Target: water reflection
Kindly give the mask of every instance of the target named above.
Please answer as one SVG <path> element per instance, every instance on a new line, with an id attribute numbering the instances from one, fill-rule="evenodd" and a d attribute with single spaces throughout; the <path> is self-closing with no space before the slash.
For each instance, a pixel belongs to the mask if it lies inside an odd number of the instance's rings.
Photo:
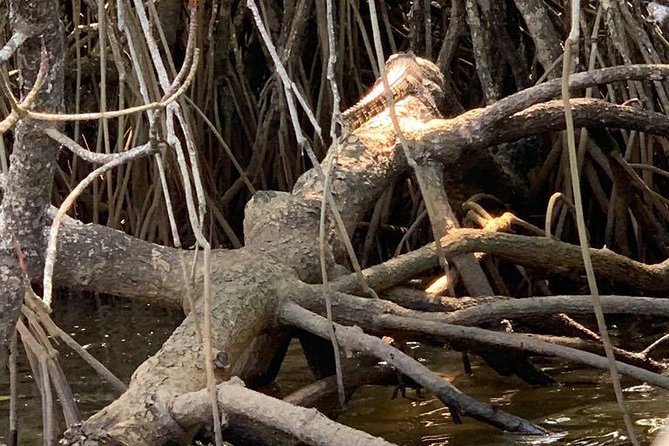
<path id="1" fill-rule="evenodd" d="M 145 304 L 130 303 L 120 298 L 71 295 L 62 292 L 55 301 L 53 318 L 57 324 L 122 380 L 127 383 L 135 368 L 158 349 L 183 317 L 178 311 L 171 311 Z M 89 416 L 118 396 L 90 367 L 65 345 L 59 345 L 59 362 L 70 385 L 83 417 Z M 30 367 L 22 350 L 18 366 L 19 384 L 19 405 L 20 445 L 41 444 L 41 406 L 39 393 L 33 381 Z M 5 443 L 7 438 L 9 401 L 0 396 L 0 445 Z M 8 375 L 0 372 L 0 393 L 8 395 Z"/>
<path id="2" fill-rule="evenodd" d="M 433 396 L 423 390 L 421 399 L 412 389 L 407 391 L 408 398 L 390 399 L 394 389 L 370 386 L 358 390 L 344 413 L 339 416 L 339 421 L 402 445 L 417 446 L 465 445 L 470 446 L 542 445 L 563 444 L 574 446 L 628 445 L 622 430 L 622 423 L 611 387 L 607 372 L 580 368 L 549 359 L 533 361 L 561 383 L 551 387 L 532 387 L 515 378 L 500 377 L 473 358 L 474 376 L 463 374 L 460 354 L 412 343 L 413 354 L 427 366 L 451 381 L 465 393 L 545 426 L 556 434 L 540 438 L 503 433 L 470 419 L 460 426 L 453 423 L 449 411 Z M 156 351 L 182 319 L 180 312 L 111 298 L 79 297 L 63 296 L 56 302 L 56 322 L 126 383 L 136 366 Z M 83 415 L 87 417 L 116 397 L 108 385 L 66 347 L 61 347 L 60 360 Z M 623 379 L 626 400 L 642 443 L 648 443 L 661 426 L 667 410 L 668 392 Z M 19 366 L 20 380 L 19 405 L 21 428 L 21 444 L 38 444 L 41 440 L 40 399 L 27 364 L 23 361 Z M 284 395 L 312 381 L 298 345 L 294 343 L 290 349 L 272 394 Z M 0 444 L 6 442 L 8 411 L 6 392 L 0 398 Z M 2 391 L 7 392 L 7 375 L 2 373 L 0 380 Z"/>

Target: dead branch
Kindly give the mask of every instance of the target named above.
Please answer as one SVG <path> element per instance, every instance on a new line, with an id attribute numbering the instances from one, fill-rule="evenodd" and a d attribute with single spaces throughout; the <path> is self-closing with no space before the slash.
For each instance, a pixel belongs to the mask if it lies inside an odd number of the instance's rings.
<path id="1" fill-rule="evenodd" d="M 367 335 L 358 327 L 347 327 L 335 323 L 335 329 L 339 343 L 342 347 L 370 354 L 395 366 L 399 371 L 408 376 L 421 385 L 435 393 L 451 410 L 455 410 L 461 415 L 471 416 L 476 419 L 511 432 L 522 432 L 527 434 L 542 435 L 549 432 L 539 426 L 486 404 L 479 402 L 468 396 L 463 394 L 449 383 L 412 358 L 375 337 Z M 326 319 L 299 306 L 290 300 L 283 304 L 278 312 L 278 318 L 283 323 L 295 326 L 311 332 L 325 338 L 329 338 L 328 324 Z"/>
<path id="2" fill-rule="evenodd" d="M 403 335 L 422 339 L 437 340 L 444 342 L 455 340 L 474 343 L 477 345 L 495 343 L 495 332 L 487 330 L 461 331 L 451 324 L 471 325 L 496 321 L 506 318 L 518 319 L 562 312 L 582 314 L 593 314 L 592 304 L 588 296 L 564 296 L 511 299 L 490 303 L 483 302 L 479 305 L 445 314 L 414 311 L 384 300 L 363 298 L 342 293 L 331 293 L 334 318 L 341 324 L 364 326 L 366 330 L 379 334 L 395 333 L 398 329 Z M 669 316 L 669 304 L 664 299 L 628 296 L 603 296 L 602 302 L 605 313 L 659 316 Z M 551 354 L 598 367 L 604 358 L 582 357 L 575 353 L 580 344 L 567 343 L 571 350 L 563 350 L 557 346 L 546 343 L 538 345 L 527 346 L 513 334 L 509 334 L 507 342 L 499 345 L 542 354 Z M 293 291 L 290 296 L 294 301 L 311 311 L 324 314 L 321 293 L 303 286 L 290 286 Z M 663 366 L 635 356 L 623 350 L 618 350 L 620 356 L 641 367 L 646 366 L 651 370 L 658 372 Z M 422 320 L 429 329 L 422 331 L 415 326 L 412 330 L 409 323 L 402 320 Z M 588 345 L 587 351 L 593 351 L 594 346 Z M 485 313 L 489 307 L 491 311 L 490 317 Z"/>
<path id="3" fill-rule="evenodd" d="M 542 334 L 528 333 L 527 336 L 552 344 L 567 347 L 592 353 L 602 356 L 604 353 L 603 346 L 599 340 L 595 341 L 574 337 L 547 335 Z M 651 359 L 645 352 L 634 352 L 613 346 L 613 349 L 616 357 L 619 361 L 660 374 L 665 374 L 669 366 L 665 363 Z"/>
<path id="4" fill-rule="evenodd" d="M 484 230 L 466 229 L 458 229 L 442 239 L 442 246 L 448 258 L 466 252 L 480 252 L 494 255 L 528 267 L 549 270 L 554 273 L 582 271 L 582 260 L 578 246 L 551 239 L 493 232 Z M 642 293 L 660 293 L 669 290 L 669 261 L 651 265 L 645 264 L 605 249 L 591 249 L 592 259 L 597 277 L 636 287 Z M 384 289 L 403 282 L 419 273 L 438 266 L 434 244 L 421 248 L 365 270 L 363 272 L 369 284 L 376 289 Z M 352 276 L 345 276 L 331 283 L 333 290 L 350 292 L 357 289 Z"/>
<path id="5" fill-rule="evenodd" d="M 557 314 L 561 312 L 573 314 L 592 314 L 592 304 L 589 296 L 549 296 L 547 297 L 533 297 L 517 299 L 508 299 L 455 311 L 445 316 L 443 320 L 446 322 L 461 325 L 479 325 L 485 323 L 507 318 L 512 319 L 534 317 L 541 315 Z M 669 317 L 669 300 L 663 298 L 612 295 L 608 296 L 601 296 L 604 313 L 615 314 L 642 315 L 664 317 Z"/>
<path id="6" fill-rule="evenodd" d="M 332 421 L 314 409 L 302 408 L 245 388 L 239 380 L 234 379 L 218 385 L 217 395 L 219 406 L 228 419 L 230 425 L 241 424 L 252 431 L 263 427 L 272 430 L 279 430 L 308 445 L 331 445 L 348 446 L 354 444 L 389 446 L 394 444 L 382 439 Z M 205 389 L 176 397 L 170 407 L 171 414 L 182 427 L 195 426 L 211 419 L 211 409 Z"/>
<path id="7" fill-rule="evenodd" d="M 565 126 L 562 101 L 553 101 L 535 105 L 507 117 L 497 119 L 491 109 L 498 103 L 485 109 L 474 110 L 448 120 L 434 120 L 429 122 L 419 131 L 414 133 L 408 132 L 407 136 L 422 142 L 420 149 L 425 151 L 425 156 L 442 161 L 447 166 L 470 169 L 473 161 L 466 161 L 466 156 L 501 142 L 509 142 L 525 137 L 552 131 L 564 130 Z M 575 126 L 599 128 L 614 127 L 638 130 L 654 134 L 665 135 L 669 134 L 669 118 L 662 114 L 614 104 L 596 99 L 572 99 Z"/>
<path id="8" fill-rule="evenodd" d="M 610 67 L 592 71 L 575 73 L 570 76 L 569 83 L 570 91 L 598 85 L 609 84 L 614 82 L 634 80 L 666 80 L 669 76 L 669 65 L 657 64 L 645 65 L 631 65 Z M 485 121 L 498 124 L 505 118 L 517 113 L 533 105 L 550 100 L 558 95 L 561 89 L 561 77 L 521 91 L 500 100 L 485 109 Z M 466 113 L 477 112 L 476 109 Z"/>
<path id="9" fill-rule="evenodd" d="M 498 347 L 506 347 L 541 354 L 557 356 L 594 367 L 602 369 L 608 369 L 608 363 L 607 358 L 571 348 L 559 346 L 535 339 L 523 334 L 492 331 L 478 328 L 458 326 L 454 325 L 414 318 L 390 315 L 382 315 L 380 319 L 380 325 L 386 330 L 397 330 L 412 335 L 422 333 L 437 337 L 443 340 L 471 340 Z M 639 380 L 664 388 L 669 388 L 669 378 L 616 360 L 616 367 L 619 372 Z"/>

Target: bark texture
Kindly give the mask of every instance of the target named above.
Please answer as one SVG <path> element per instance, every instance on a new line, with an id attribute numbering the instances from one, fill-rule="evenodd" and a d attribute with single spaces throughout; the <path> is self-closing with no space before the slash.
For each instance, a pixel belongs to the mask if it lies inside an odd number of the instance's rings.
<path id="1" fill-rule="evenodd" d="M 12 336 L 22 301 L 25 286 L 29 286 L 25 279 L 25 273 L 30 278 L 38 277 L 41 273 L 44 250 L 43 229 L 47 221 L 46 212 L 50 203 L 53 177 L 59 145 L 36 128 L 34 122 L 21 119 L 14 130 L 14 143 L 7 180 L 7 184 L 0 212 L 0 281 L 3 285 L 0 294 L 0 370 L 4 370 L 7 358 L 7 342 Z M 61 112 L 63 108 L 65 43 L 64 29 L 58 13 L 61 4 L 56 0 L 11 0 L 10 5 L 11 24 L 13 32 L 21 32 L 30 36 L 17 51 L 22 99 L 31 89 L 39 72 L 42 49 L 47 52 L 48 70 L 45 81 L 33 104 L 34 109 L 47 112 Z M 20 259 L 25 258 L 25 269 L 19 266 Z"/>

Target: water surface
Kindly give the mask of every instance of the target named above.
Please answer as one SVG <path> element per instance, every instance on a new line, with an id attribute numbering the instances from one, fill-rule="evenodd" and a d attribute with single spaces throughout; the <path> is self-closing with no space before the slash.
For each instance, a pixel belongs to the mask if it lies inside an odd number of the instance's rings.
<path id="1" fill-rule="evenodd" d="M 536 387 L 528 385 L 516 378 L 500 377 L 474 358 L 474 373 L 472 377 L 463 373 L 460 355 L 443 349 L 415 345 L 414 354 L 428 367 L 446 377 L 463 392 L 539 424 L 558 434 L 551 438 L 540 439 L 504 433 L 467 417 L 462 425 L 453 424 L 448 410 L 428 392 L 422 391 L 422 398 L 409 389 L 406 398 L 391 399 L 393 388 L 371 386 L 358 389 L 339 421 L 401 445 L 414 446 L 466 445 L 470 446 L 563 444 L 575 446 L 620 445 L 629 444 L 622 430 L 622 423 L 607 373 L 549 359 L 533 362 L 561 383 L 550 387 Z M 156 351 L 182 319 L 180 312 L 108 297 L 103 298 L 64 295 L 60 297 L 55 307 L 55 321 L 124 381 L 128 381 L 136 366 Z M 60 350 L 60 360 L 83 414 L 90 415 L 114 399 L 115 394 L 79 357 L 64 346 Z M 623 380 L 626 399 L 639 435 L 644 443 L 649 443 L 669 410 L 667 391 L 654 389 L 633 381 Z M 41 444 L 40 398 L 27 365 L 23 359 L 20 365 L 20 399 L 21 445 Z M 293 343 L 273 390 L 285 395 L 312 381 L 298 345 Z M 8 419 L 7 374 L 0 377 L 0 445 L 6 441 Z"/>

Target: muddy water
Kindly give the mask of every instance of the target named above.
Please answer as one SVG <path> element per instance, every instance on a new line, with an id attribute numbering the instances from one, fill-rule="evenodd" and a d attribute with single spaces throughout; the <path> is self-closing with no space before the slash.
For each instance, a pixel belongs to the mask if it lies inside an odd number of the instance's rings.
<path id="1" fill-rule="evenodd" d="M 466 445 L 470 446 L 563 444 L 584 446 L 628 444 L 621 428 L 622 424 L 606 373 L 566 365 L 550 360 L 535 361 L 541 368 L 559 381 L 559 385 L 548 387 L 532 387 L 514 378 L 499 377 L 482 364 L 474 362 L 474 376 L 462 374 L 460 355 L 443 350 L 415 345 L 415 353 L 426 365 L 449 379 L 464 392 L 540 424 L 557 433 L 554 437 L 541 439 L 501 433 L 469 418 L 461 425 L 454 425 L 446 408 L 426 391 L 421 398 L 409 390 L 406 398 L 391 399 L 392 389 L 380 387 L 367 387 L 357 391 L 340 421 L 401 445 Z M 56 308 L 56 321 L 69 333 L 127 383 L 136 366 L 158 349 L 181 319 L 180 314 L 151 306 L 125 302 L 121 299 L 62 296 Z M 649 388 L 630 381 L 623 381 L 627 401 L 640 436 L 645 444 L 654 436 L 669 408 L 669 392 Z M 108 386 L 79 359 L 63 346 L 60 360 L 84 415 L 91 414 L 115 397 Z M 20 397 L 21 445 L 40 444 L 40 400 L 28 366 L 23 361 L 20 367 Z M 274 389 L 285 394 L 311 381 L 298 346 L 292 345 Z M 0 446 L 6 441 L 8 413 L 7 378 L 4 373 L 0 379 Z"/>

